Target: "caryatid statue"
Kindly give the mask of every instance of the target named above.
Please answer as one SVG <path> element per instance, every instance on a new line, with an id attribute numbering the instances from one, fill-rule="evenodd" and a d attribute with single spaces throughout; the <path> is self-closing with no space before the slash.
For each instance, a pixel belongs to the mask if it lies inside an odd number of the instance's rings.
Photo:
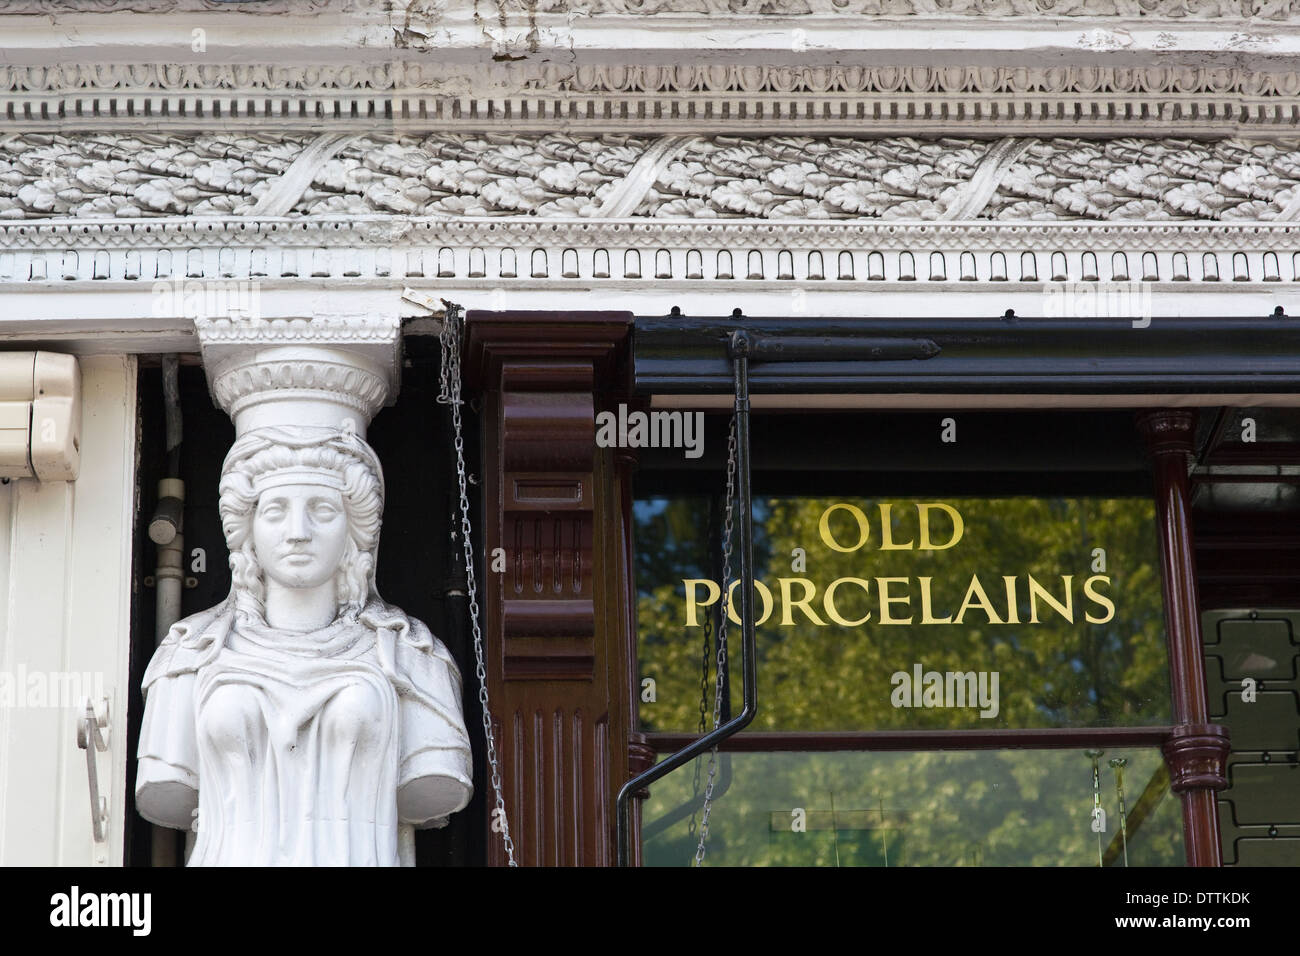
<path id="1" fill-rule="evenodd" d="M 396 327 L 356 319 L 337 322 L 198 323 L 213 394 L 235 420 L 237 437 L 223 464 L 219 506 L 232 569 L 232 592 L 222 604 L 177 622 L 158 648 L 143 679 L 146 704 L 138 754 L 137 807 L 146 820 L 165 826 L 189 829 L 197 807 L 197 836 L 188 865 L 412 865 L 414 828 L 442 826 L 472 795 L 470 746 L 462 714 L 460 671 L 445 647 L 422 623 L 381 600 L 375 589 L 375 569 L 384 497 L 382 467 L 362 436 L 369 419 L 394 389 Z"/>

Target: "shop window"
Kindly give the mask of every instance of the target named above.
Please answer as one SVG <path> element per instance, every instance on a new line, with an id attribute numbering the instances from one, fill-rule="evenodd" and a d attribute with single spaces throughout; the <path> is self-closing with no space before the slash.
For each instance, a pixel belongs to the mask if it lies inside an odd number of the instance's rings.
<path id="1" fill-rule="evenodd" d="M 1153 502 L 1134 498 L 928 498 L 768 497 L 755 500 L 756 621 L 763 685 L 772 687 L 753 729 L 808 731 L 1156 726 L 1171 722 Z M 697 650 L 721 625 L 721 590 L 712 546 L 696 530 L 719 526 L 721 503 L 697 498 L 651 498 L 636 503 L 637 537 L 648 549 L 639 566 L 640 673 L 657 681 L 657 701 L 640 709 L 644 731 L 688 731 L 697 727 L 701 655 L 682 654 L 684 646 Z M 738 635 L 738 610 L 732 601 L 730 627 Z"/>
<path id="2" fill-rule="evenodd" d="M 1111 413 L 994 413 L 961 415 L 966 444 L 947 449 L 937 441 L 941 415 L 777 416 L 756 419 L 754 499 L 758 715 L 717 757 L 708 860 L 717 865 L 1183 865 L 1185 852 L 1179 802 L 1159 746 L 1173 721 L 1155 504 L 1130 417 Z M 698 464 L 676 464 L 665 454 L 645 456 L 633 508 L 638 606 L 639 729 L 662 759 L 713 726 L 715 660 L 725 619 L 731 669 L 724 681 L 721 720 L 741 711 L 739 619 L 724 617 L 721 585 L 725 432 L 715 422 Z M 647 865 L 686 865 L 694 855 L 708 762 L 705 756 L 654 784 L 642 812 L 642 856 Z"/>

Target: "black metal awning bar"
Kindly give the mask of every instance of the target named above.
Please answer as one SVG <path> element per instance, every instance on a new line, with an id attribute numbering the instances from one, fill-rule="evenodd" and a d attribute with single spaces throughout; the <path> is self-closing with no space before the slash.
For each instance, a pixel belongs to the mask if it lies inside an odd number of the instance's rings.
<path id="1" fill-rule="evenodd" d="M 731 363 L 736 423 L 736 490 L 739 525 L 739 605 L 742 635 L 742 712 L 627 782 L 619 791 L 616 801 L 617 827 L 617 864 L 626 867 L 630 859 L 631 831 L 631 800 L 634 794 L 739 732 L 751 723 L 757 712 L 757 660 L 754 612 L 754 586 L 750 435 L 749 370 L 753 340 L 744 330 L 735 330 L 726 342 L 726 352 Z M 726 683 L 726 672 L 720 669 L 716 680 Z"/>
<path id="2" fill-rule="evenodd" d="M 1265 317 L 1109 318 L 1100 319 L 962 318 L 896 317 L 892 318 L 640 317 L 635 320 L 633 346 L 634 388 L 640 394 L 705 394 L 730 392 L 734 386 L 728 343 L 733 332 L 746 329 L 763 355 L 750 374 L 753 394 L 909 393 L 1060 394 L 1205 394 L 1219 392 L 1262 393 L 1300 391 L 1300 320 L 1283 315 Z"/>

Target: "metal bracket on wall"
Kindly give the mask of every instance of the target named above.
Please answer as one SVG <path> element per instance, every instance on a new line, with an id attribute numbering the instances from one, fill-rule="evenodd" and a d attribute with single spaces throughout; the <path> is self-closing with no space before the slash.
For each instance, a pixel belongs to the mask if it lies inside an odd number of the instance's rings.
<path id="1" fill-rule="evenodd" d="M 106 752 L 108 748 L 109 702 L 105 696 L 97 704 L 88 699 L 85 703 L 85 713 L 77 723 L 77 746 L 86 752 L 86 756 L 93 835 L 97 844 L 106 841 L 106 830 L 109 814 L 107 798 L 100 794 L 95 752 Z"/>

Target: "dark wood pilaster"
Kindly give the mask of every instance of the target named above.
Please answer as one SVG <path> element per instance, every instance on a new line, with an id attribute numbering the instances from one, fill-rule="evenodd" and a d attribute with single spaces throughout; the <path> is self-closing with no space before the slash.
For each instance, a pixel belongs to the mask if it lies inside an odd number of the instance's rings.
<path id="1" fill-rule="evenodd" d="M 467 385 L 482 395 L 485 571 L 484 608 L 487 676 L 509 822 L 520 865 L 610 865 L 614 856 L 614 795 L 628 776 L 628 737 L 634 712 L 628 468 L 615 459 L 616 450 L 597 448 L 595 416 L 607 402 L 623 394 L 632 317 L 629 313 L 471 312 L 467 315 Z M 489 863 L 505 863 L 499 835 L 489 832 Z M 493 556 L 504 554 L 505 572 L 492 570 Z"/>
<path id="2" fill-rule="evenodd" d="M 1188 865 L 1220 866 L 1221 854 L 1215 791 L 1226 788 L 1225 762 L 1229 749 L 1227 729 L 1209 723 L 1191 522 L 1188 462 L 1193 452 L 1196 421 L 1195 411 L 1170 409 L 1141 411 L 1136 420 L 1153 459 L 1172 695 L 1175 727 L 1162 748 L 1171 773 L 1171 789 L 1181 794 Z"/>

